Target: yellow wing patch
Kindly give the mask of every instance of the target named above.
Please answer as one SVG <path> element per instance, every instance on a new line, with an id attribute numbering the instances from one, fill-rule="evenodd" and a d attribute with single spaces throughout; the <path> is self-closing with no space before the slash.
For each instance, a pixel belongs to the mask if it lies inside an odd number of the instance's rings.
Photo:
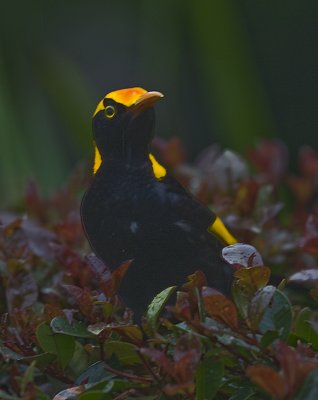
<path id="1" fill-rule="evenodd" d="M 159 179 L 163 178 L 166 174 L 167 172 L 165 168 L 161 165 L 158 162 L 152 154 L 150 152 L 149 157 L 150 161 L 151 161 L 153 172 L 156 178 Z M 100 167 L 100 166 L 102 162 L 101 155 L 96 145 L 97 144 L 94 144 L 95 154 L 94 156 L 93 173 L 95 175 Z"/>
<path id="2" fill-rule="evenodd" d="M 159 179 L 163 178 L 167 173 L 166 169 L 160 164 L 158 162 L 152 154 L 150 152 L 149 156 L 150 162 L 151 160 L 153 172 L 156 178 Z"/>
<path id="3" fill-rule="evenodd" d="M 238 242 L 237 241 L 231 234 L 227 229 L 220 218 L 216 217 L 215 221 L 209 226 L 208 231 L 214 234 L 220 239 L 228 245 L 234 244 Z"/>

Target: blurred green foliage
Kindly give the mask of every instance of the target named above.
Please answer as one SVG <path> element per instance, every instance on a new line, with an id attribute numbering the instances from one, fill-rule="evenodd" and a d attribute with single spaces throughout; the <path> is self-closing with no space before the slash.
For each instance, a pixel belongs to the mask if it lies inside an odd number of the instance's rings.
<path id="1" fill-rule="evenodd" d="M 91 158 L 90 117 L 98 101 L 107 91 L 136 85 L 166 93 L 166 99 L 158 107 L 157 133 L 164 136 L 178 135 L 184 138 L 193 155 L 208 144 L 216 141 L 240 151 L 263 136 L 281 136 L 295 147 L 313 139 L 316 133 L 314 96 L 317 88 L 315 66 L 315 30 L 318 7 L 308 0 L 283 2 L 241 0 L 181 1 L 124 0 L 117 2 L 94 0 L 90 2 L 70 0 L 66 2 L 33 0 L 3 3 L 0 15 L 0 167 L 1 203 L 20 199 L 25 181 L 32 177 L 39 182 L 44 191 L 50 190 L 62 182 L 76 161 Z"/>

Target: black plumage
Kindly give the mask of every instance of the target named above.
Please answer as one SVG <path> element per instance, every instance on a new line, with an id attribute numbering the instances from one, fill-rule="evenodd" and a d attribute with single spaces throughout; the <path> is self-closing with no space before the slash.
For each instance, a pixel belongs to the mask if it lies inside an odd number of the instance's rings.
<path id="1" fill-rule="evenodd" d="M 147 100 L 127 106 L 117 102 L 112 98 L 105 98 L 103 104 L 104 109 L 98 110 L 93 119 L 94 140 L 101 158 L 101 163 L 83 199 L 81 210 L 83 224 L 86 234 L 94 252 L 112 269 L 117 268 L 124 260 L 135 259 L 123 281 L 120 293 L 127 305 L 140 315 L 155 295 L 164 288 L 184 283 L 188 275 L 199 269 L 205 273 L 210 285 L 229 294 L 232 277 L 231 269 L 221 258 L 220 252 L 224 244 L 208 230 L 217 217 L 206 207 L 196 200 L 168 173 L 161 177 L 156 176 L 153 164 L 149 158 L 149 145 L 151 141 L 154 121 L 153 101 Z M 114 108 L 116 114 L 109 118 L 106 114 L 106 109 L 109 105 Z"/>

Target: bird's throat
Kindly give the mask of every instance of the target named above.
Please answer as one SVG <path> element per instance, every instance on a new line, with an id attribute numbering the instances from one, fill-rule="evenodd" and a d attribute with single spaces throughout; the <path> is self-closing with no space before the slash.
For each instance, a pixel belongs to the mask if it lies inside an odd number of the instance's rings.
<path id="1" fill-rule="evenodd" d="M 148 157 L 151 163 L 152 170 L 154 174 L 155 178 L 159 180 L 163 178 L 167 173 L 166 169 L 159 163 L 153 155 L 152 153 L 148 153 Z M 93 174 L 95 175 L 101 166 L 102 162 L 102 158 L 97 146 L 94 144 L 95 151 L 93 169 Z M 129 154 L 126 161 L 127 164 L 131 163 L 131 160 L 129 160 Z"/>

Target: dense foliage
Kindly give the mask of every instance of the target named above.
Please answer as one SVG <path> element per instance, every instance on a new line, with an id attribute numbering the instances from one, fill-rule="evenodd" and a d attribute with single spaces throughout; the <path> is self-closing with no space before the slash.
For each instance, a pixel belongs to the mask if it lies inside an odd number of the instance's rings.
<path id="1" fill-rule="evenodd" d="M 145 311 L 145 317 L 140 325 L 134 324 L 132 311 L 124 308 L 116 294 L 121 280 L 131 263 L 125 262 L 112 274 L 90 251 L 82 231 L 79 213 L 79 201 L 89 178 L 85 168 L 78 168 L 64 188 L 49 198 L 42 198 L 33 182 L 28 184 L 23 205 L 0 214 L 0 399 L 51 399 L 59 400 L 77 398 L 81 400 L 134 399 L 154 400 L 159 399 L 266 399 L 289 400 L 316 399 L 318 392 L 318 321 L 316 312 L 318 296 L 318 209 L 315 200 L 318 178 L 318 155 L 310 148 L 300 149 L 298 172 L 294 175 L 288 172 L 288 151 L 282 143 L 268 140 L 248 152 L 249 164 L 235 153 L 214 147 L 207 149 L 192 166 L 186 162 L 185 151 L 177 138 L 167 141 L 156 139 L 154 145 L 160 157 L 178 178 L 202 201 L 207 203 L 220 215 L 240 241 L 248 244 L 238 244 L 224 248 L 222 257 L 234 267 L 233 298 L 229 299 L 208 285 L 203 274 L 199 271 L 189 277 L 182 288 L 169 287 L 157 296 Z"/>

